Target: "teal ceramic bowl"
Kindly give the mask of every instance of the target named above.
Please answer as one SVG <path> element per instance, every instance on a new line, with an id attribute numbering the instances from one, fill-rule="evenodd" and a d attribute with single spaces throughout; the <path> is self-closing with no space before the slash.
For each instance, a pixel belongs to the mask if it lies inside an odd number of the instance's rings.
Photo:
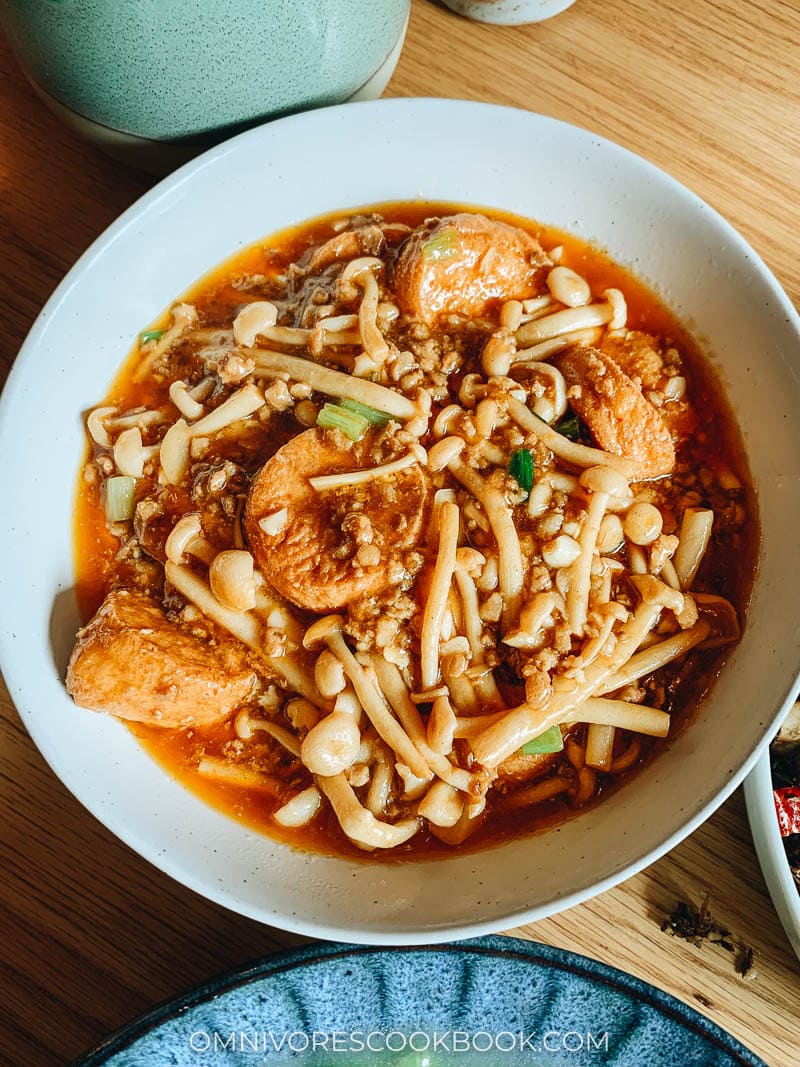
<path id="1" fill-rule="evenodd" d="M 66 121 L 106 147 L 122 148 L 140 141 L 152 141 L 199 149 L 247 126 L 286 113 L 380 95 L 397 63 L 408 18 L 409 0 L 164 0 L 0 0 L 0 22 L 33 86 Z"/>

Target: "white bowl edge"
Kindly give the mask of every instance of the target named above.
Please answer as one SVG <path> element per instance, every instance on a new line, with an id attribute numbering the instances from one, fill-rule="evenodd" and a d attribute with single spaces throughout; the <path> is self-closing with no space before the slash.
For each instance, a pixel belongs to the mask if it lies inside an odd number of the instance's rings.
<path id="1" fill-rule="evenodd" d="M 754 843 L 763 874 L 772 900 L 787 936 L 799 960 L 800 958 L 800 889 L 792 876 L 779 828 L 773 798 L 773 787 L 769 753 L 766 749 L 759 758 L 743 785 L 748 816 Z"/>
<path id="2" fill-rule="evenodd" d="M 787 551 L 789 544 L 772 519 L 748 630 L 711 699 L 719 730 L 730 743 L 729 765 L 694 782 L 695 793 L 676 814 L 660 810 L 677 762 L 703 747 L 699 733 L 689 730 L 637 782 L 560 830 L 482 853 L 469 853 L 443 862 L 381 865 L 305 856 L 269 841 L 209 809 L 157 769 L 121 725 L 71 708 L 56 669 L 32 681 L 30 656 L 43 667 L 40 654 L 49 638 L 54 595 L 71 587 L 71 531 L 56 531 L 57 559 L 18 560 L 0 578 L 0 661 L 24 722 L 48 762 L 81 802 L 115 834 L 167 873 L 204 895 L 255 919 L 314 936 L 380 943 L 434 942 L 487 933 L 553 914 L 612 886 L 647 866 L 702 823 L 744 778 L 797 694 L 800 648 L 791 640 L 779 642 L 767 597 L 784 595 L 770 555 Z M 784 518 L 800 520 L 800 466 L 789 418 L 800 413 L 797 373 L 800 320 L 764 264 L 722 218 L 655 167 L 588 133 L 527 112 L 456 101 L 397 100 L 346 106 L 294 117 L 241 135 L 186 166 L 129 209 L 83 256 L 51 298 L 22 349 L 0 401 L 0 448 L 6 457 L 25 446 L 46 456 L 19 408 L 32 403 L 35 361 L 51 354 L 64 381 L 41 414 L 55 434 L 60 456 L 69 456 L 69 486 L 49 486 L 57 515 L 68 514 L 83 441 L 78 411 L 101 396 L 137 331 L 199 276 L 242 245 L 287 223 L 331 209 L 396 199 L 444 199 L 501 206 L 594 237 L 604 204 L 600 193 L 588 194 L 583 218 L 551 218 L 528 207 L 520 175 L 507 173 L 502 136 L 550 138 L 573 164 L 624 168 L 631 183 L 618 182 L 613 209 L 641 215 L 647 193 L 670 194 L 673 212 L 686 212 L 675 236 L 679 245 L 704 237 L 748 277 L 727 277 L 727 284 L 771 300 L 771 311 L 760 312 L 777 336 L 767 368 L 754 367 L 749 385 L 765 385 L 784 418 L 769 434 L 756 416 L 745 412 L 747 440 L 761 458 L 771 516 L 785 503 Z M 68 370 L 78 365 L 77 352 L 63 341 L 81 337 L 69 320 L 74 294 L 90 280 L 99 297 L 113 291 L 116 247 L 162 220 L 168 232 L 171 212 L 186 212 L 193 185 L 213 179 L 209 204 L 244 187 L 237 160 L 253 182 L 251 151 L 257 153 L 265 182 L 276 169 L 279 183 L 287 179 L 267 149 L 288 139 L 305 160 L 315 135 L 331 150 L 347 128 L 391 145 L 401 123 L 407 137 L 436 121 L 460 162 L 458 135 L 479 128 L 497 150 L 497 165 L 485 164 L 477 183 L 449 178 L 447 184 L 429 167 L 416 170 L 403 186 L 380 173 L 372 186 L 355 180 L 350 200 L 331 200 L 333 185 L 311 191 L 306 210 L 284 217 L 298 198 L 283 189 L 279 221 L 234 229 L 227 244 L 211 233 L 197 238 L 193 264 L 162 265 L 165 276 L 157 283 L 141 266 L 124 315 L 87 320 L 99 352 L 90 357 L 108 372 L 94 392 L 73 388 Z M 733 736 L 738 687 L 726 680 L 734 664 L 744 673 L 748 655 L 760 660 L 775 655 L 765 708 L 746 740 Z M 31 504 L 27 516 L 13 516 L 0 537 L 6 561 L 25 544 L 42 544 Z M 276 882 L 305 878 L 311 900 L 265 899 L 252 886 L 267 870 Z M 628 795 L 647 800 L 653 820 L 635 857 L 623 839 L 633 827 Z M 525 904 L 558 863 L 558 840 L 573 869 L 561 885 L 552 884 L 538 905 Z M 601 833 L 605 848 L 580 854 L 578 826 Z M 611 252 L 645 278 L 649 268 L 626 253 L 625 240 Z M 0 469 L 0 499 L 13 500 L 15 471 Z M 499 198 L 468 195 L 471 188 L 489 190 L 493 174 L 507 191 Z M 710 251 L 698 274 L 697 285 L 713 280 L 716 268 Z M 776 440 L 790 467 L 770 465 L 766 450 Z M 551 180 L 547 193 L 554 204 L 564 201 Z M 650 223 L 660 233 L 669 220 L 663 215 Z M 601 873 L 580 877 L 581 861 Z M 507 885 L 509 869 L 520 875 L 512 892 Z M 76 734 L 92 751 L 75 753 Z M 17 618 L 28 592 L 29 618 Z M 657 277 L 660 250 L 649 260 Z M 220 851 L 231 862 L 222 877 Z M 61 336 L 48 338 L 54 320 Z M 13 523 L 25 520 L 30 524 L 19 532 Z M 615 825 L 628 828 L 615 840 Z"/>

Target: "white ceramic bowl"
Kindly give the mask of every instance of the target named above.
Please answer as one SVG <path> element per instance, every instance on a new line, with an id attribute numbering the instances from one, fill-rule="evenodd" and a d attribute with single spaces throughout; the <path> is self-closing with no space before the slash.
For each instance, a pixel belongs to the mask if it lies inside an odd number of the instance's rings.
<path id="1" fill-rule="evenodd" d="M 52 297 L 24 345 L 4 393 L 0 423 L 0 495 L 7 516 L 0 530 L 0 661 L 23 720 L 54 771 L 97 818 L 151 862 L 189 887 L 245 915 L 305 934 L 373 943 L 432 942 L 493 931 L 551 914 L 604 890 L 651 863 L 702 822 L 744 777 L 797 691 L 800 634 L 787 624 L 800 600 L 800 569 L 794 564 L 800 513 L 800 321 L 764 264 L 727 223 L 683 187 L 639 158 L 587 132 L 526 112 L 460 101 L 390 100 L 313 112 L 267 125 L 217 147 L 166 180 L 124 214 L 85 254 Z M 746 632 L 696 722 L 631 785 L 559 829 L 480 853 L 423 863 L 352 862 L 294 852 L 210 809 L 161 771 L 120 723 L 72 706 L 61 680 L 78 621 L 73 596 L 71 520 L 75 478 L 84 445 L 81 412 L 101 397 L 136 334 L 195 279 L 241 246 L 296 220 L 345 207 L 416 196 L 506 208 L 594 239 L 654 285 L 711 350 L 742 426 L 760 502 L 763 537 L 759 574 Z"/>
<path id="2" fill-rule="evenodd" d="M 457 13 L 480 22 L 502 25 L 521 25 L 543 21 L 563 12 L 574 3 L 574 0 L 492 0 L 491 4 L 483 0 L 444 0 L 445 5 Z"/>
<path id="3" fill-rule="evenodd" d="M 780 833 L 773 797 L 773 789 L 769 753 L 765 751 L 747 778 L 744 788 L 748 815 L 754 842 L 764 877 L 776 910 L 795 952 L 800 960 L 800 892 L 791 872 Z"/>

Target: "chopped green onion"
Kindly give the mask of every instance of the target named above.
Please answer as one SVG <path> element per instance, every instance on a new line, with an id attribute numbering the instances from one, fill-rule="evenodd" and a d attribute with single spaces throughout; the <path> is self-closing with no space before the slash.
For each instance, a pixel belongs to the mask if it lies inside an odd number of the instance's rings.
<path id="1" fill-rule="evenodd" d="M 134 508 L 135 479 L 128 476 L 114 476 L 106 479 L 104 483 L 104 508 L 107 521 L 112 522 L 126 521 L 132 519 Z"/>
<path id="2" fill-rule="evenodd" d="M 446 228 L 422 245 L 421 252 L 423 260 L 430 261 L 449 258 L 457 254 L 457 235 L 455 229 Z"/>
<path id="3" fill-rule="evenodd" d="M 372 425 L 379 427 L 385 426 L 390 420 L 391 416 L 359 402 L 351 399 L 342 399 L 338 406 L 363 417 Z"/>
<path id="4" fill-rule="evenodd" d="M 555 426 L 556 431 L 571 441 L 576 442 L 584 442 L 589 439 L 585 426 L 575 413 L 570 413 L 562 418 Z"/>
<path id="5" fill-rule="evenodd" d="M 158 341 L 164 334 L 164 329 L 153 329 L 145 331 L 140 334 L 140 344 L 145 344 L 152 341 Z"/>
<path id="6" fill-rule="evenodd" d="M 326 403 L 320 411 L 317 417 L 317 426 L 322 428 L 337 429 L 354 441 L 360 440 L 371 425 L 365 416 L 336 404 Z"/>
<path id="7" fill-rule="evenodd" d="M 559 725 L 554 725 L 521 747 L 520 754 L 527 755 L 542 755 L 562 751 L 564 747 L 562 734 Z"/>
<path id="8" fill-rule="evenodd" d="M 526 449 L 521 449 L 512 453 L 509 465 L 509 473 L 518 483 L 522 489 L 529 493 L 532 487 L 534 470 L 533 456 L 530 450 Z"/>

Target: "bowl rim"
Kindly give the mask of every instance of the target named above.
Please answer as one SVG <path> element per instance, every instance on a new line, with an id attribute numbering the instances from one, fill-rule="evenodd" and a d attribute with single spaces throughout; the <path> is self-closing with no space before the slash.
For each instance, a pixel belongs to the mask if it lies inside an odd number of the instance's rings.
<path id="1" fill-rule="evenodd" d="M 106 228 L 77 260 L 41 310 L 21 347 L 0 396 L 0 450 L 11 445 L 5 438 L 6 415 L 14 404 L 50 319 L 66 304 L 84 273 L 132 226 L 160 203 L 230 154 L 244 150 L 248 144 L 290 125 L 298 130 L 349 109 L 379 110 L 389 122 L 392 112 L 422 112 L 463 109 L 490 123 L 493 115 L 510 112 L 585 139 L 654 180 L 667 185 L 673 195 L 711 221 L 768 287 L 772 298 L 800 341 L 800 317 L 774 275 L 751 246 L 722 215 L 664 170 L 622 146 L 583 127 L 523 109 L 472 101 L 430 97 L 389 99 L 337 105 L 279 119 L 244 132 L 212 148 L 155 185 Z M 772 733 L 800 692 L 800 647 L 778 709 L 764 728 L 761 740 L 709 801 L 695 808 L 659 845 L 603 878 L 543 905 L 508 910 L 482 921 L 458 922 L 435 928 L 392 929 L 391 925 L 358 930 L 358 939 L 365 944 L 414 944 L 422 938 L 428 944 L 487 934 L 556 914 L 621 883 L 662 857 L 695 830 L 721 806 L 748 775 L 768 745 Z M 58 769 L 57 754 L 48 750 L 46 730 L 33 722 L 25 697 L 25 676 L 17 669 L 13 652 L 14 627 L 5 598 L 0 595 L 0 662 L 11 696 L 30 735 L 51 768 L 84 807 L 112 833 L 158 869 L 207 898 L 258 921 L 275 925 L 277 916 L 262 907 L 251 906 L 234 895 L 168 861 L 120 819 L 98 811 L 73 782 L 67 783 Z M 326 939 L 355 936 L 351 927 L 328 921 L 298 920 L 282 912 L 278 919 L 283 929 Z M 4 578 L 0 567 L 0 589 Z"/>
<path id="2" fill-rule="evenodd" d="M 768 746 L 758 759 L 744 783 L 744 793 L 747 813 L 753 841 L 763 875 L 774 906 L 789 941 L 800 961 L 800 888 L 793 878 L 780 832 L 773 799 L 773 786 L 770 755 Z"/>
<path id="3" fill-rule="evenodd" d="M 511 936 L 488 935 L 480 938 L 463 939 L 439 945 L 407 945 L 381 946 L 319 941 L 284 949 L 221 972 L 157 1004 L 98 1041 L 78 1059 L 74 1067 L 101 1067 L 113 1057 L 136 1051 L 135 1044 L 186 1013 L 269 979 L 355 958 L 368 960 L 377 956 L 385 960 L 389 970 L 401 970 L 407 961 L 417 956 L 442 956 L 449 959 L 474 959 L 480 968 L 491 970 L 497 960 L 511 959 L 544 972 L 560 972 L 575 977 L 586 991 L 594 995 L 599 989 L 609 989 L 649 1008 L 708 1042 L 737 1060 L 741 1067 L 767 1067 L 761 1059 L 730 1032 L 677 996 L 636 975 L 569 949 Z"/>

